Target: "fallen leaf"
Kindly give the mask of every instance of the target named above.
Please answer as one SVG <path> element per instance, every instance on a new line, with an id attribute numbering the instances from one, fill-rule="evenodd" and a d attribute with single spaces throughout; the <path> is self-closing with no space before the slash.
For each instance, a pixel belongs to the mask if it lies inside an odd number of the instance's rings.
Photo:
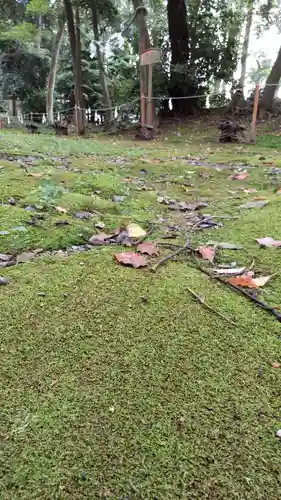
<path id="1" fill-rule="evenodd" d="M 214 246 L 219 249 L 234 250 L 239 250 L 243 248 L 243 247 L 237 244 L 225 242 L 213 242 L 211 241 L 206 244 Z"/>
<path id="2" fill-rule="evenodd" d="M 66 209 L 62 207 L 59 206 L 55 207 L 56 211 L 60 213 L 67 213 L 67 209 Z"/>
<path id="3" fill-rule="evenodd" d="M 74 213 L 74 217 L 82 220 L 84 219 L 88 219 L 94 215 L 90 212 L 84 211 L 80 211 L 82 212 L 78 212 Z"/>
<path id="4" fill-rule="evenodd" d="M 102 498 L 106 498 L 112 496 L 112 494 L 110 490 L 106 488 L 102 488 L 99 493 L 99 496 Z"/>
<path id="5" fill-rule="evenodd" d="M 242 189 L 244 193 L 249 194 L 256 193 L 257 191 L 257 189 L 253 188 L 250 188 L 246 189 Z"/>
<path id="6" fill-rule="evenodd" d="M 7 262 L 11 260 L 12 258 L 12 256 L 8 254 L 4 254 L 0 253 L 0 261 L 5 262 Z"/>
<path id="7" fill-rule="evenodd" d="M 134 223 L 130 224 L 127 227 L 128 236 L 131 238 L 140 238 L 145 236 L 146 235 L 146 231 L 144 230 L 138 225 Z"/>
<path id="8" fill-rule="evenodd" d="M 279 362 L 273 362 L 271 366 L 276 369 L 280 368 L 280 366 L 281 366 Z"/>
<path id="9" fill-rule="evenodd" d="M 104 223 L 101 221 L 100 221 L 96 223 L 95 226 L 96 228 L 100 229 L 104 229 L 105 227 L 105 223 Z"/>
<path id="10" fill-rule="evenodd" d="M 31 176 L 35 178 L 40 178 L 45 174 L 41 173 L 37 173 L 33 172 L 35 173 L 29 173 L 28 176 Z"/>
<path id="11" fill-rule="evenodd" d="M 154 242 L 143 242 L 137 246 L 137 250 L 140 252 L 144 254 L 149 254 L 147 255 L 154 256 L 152 255 L 158 256 L 159 254 L 159 250 Z"/>
<path id="12" fill-rule="evenodd" d="M 281 247 L 281 240 L 274 240 L 273 238 L 269 237 L 263 237 L 265 238 L 256 239 L 256 242 L 261 246 L 270 248 L 275 247 Z"/>
<path id="13" fill-rule="evenodd" d="M 231 178 L 233 180 L 243 180 L 248 178 L 249 174 L 246 172 L 237 172 L 239 173 L 235 173 Z"/>
<path id="14" fill-rule="evenodd" d="M 246 273 L 246 274 L 240 276 L 229 278 L 231 279 L 227 280 L 229 283 L 234 285 L 237 286 L 252 288 L 257 288 L 257 286 L 255 282 L 253 280 L 252 276 Z"/>
<path id="15" fill-rule="evenodd" d="M 272 276 L 272 275 L 265 277 L 253 278 L 251 274 L 253 273 L 247 273 L 245 274 L 240 276 L 229 278 L 228 282 L 234 285 L 239 286 L 251 288 L 256 288 L 264 286 L 269 280 Z"/>
<path id="16" fill-rule="evenodd" d="M 240 275 L 244 273 L 246 268 L 244 267 L 240 268 L 217 268 L 211 269 L 211 271 L 217 274 L 226 275 Z"/>
<path id="17" fill-rule="evenodd" d="M 131 266 L 135 268 L 144 267 L 148 265 L 148 262 L 146 258 L 136 253 L 130 252 L 123 252 L 121 253 L 115 254 L 115 257 L 118 263 L 125 265 Z"/>
<path id="18" fill-rule="evenodd" d="M 255 201 L 259 201 L 266 200 L 266 197 L 262 196 L 257 196 L 252 199 Z"/>
<path id="19" fill-rule="evenodd" d="M 5 277 L 0 277 L 0 285 L 1 285 L 5 286 L 9 284 L 10 282 L 9 278 Z"/>
<path id="20" fill-rule="evenodd" d="M 107 242 L 105 241 L 109 239 L 114 235 L 107 234 L 102 232 L 92 236 L 88 241 L 91 245 L 103 245 Z"/>
<path id="21" fill-rule="evenodd" d="M 263 162 L 262 164 L 266 166 L 270 166 L 274 165 L 274 162 Z"/>
<path id="22" fill-rule="evenodd" d="M 252 200 L 254 201 L 250 201 L 240 206 L 239 208 L 246 209 L 257 208 L 261 208 L 267 205 L 268 203 L 268 201 L 266 200 L 262 201 L 258 201 Z"/>
<path id="23" fill-rule="evenodd" d="M 281 193 L 281 187 L 277 189 L 279 190 L 276 191 L 276 194 L 280 195 Z"/>
<path id="24" fill-rule="evenodd" d="M 271 274 L 270 276 L 264 277 L 254 278 L 253 281 L 256 285 L 257 287 L 261 287 L 265 285 L 269 280 L 272 276 Z"/>
<path id="25" fill-rule="evenodd" d="M 202 258 L 211 262 L 213 262 L 215 255 L 215 251 L 214 247 L 207 247 L 201 246 L 198 248 L 198 252 L 201 254 Z"/>

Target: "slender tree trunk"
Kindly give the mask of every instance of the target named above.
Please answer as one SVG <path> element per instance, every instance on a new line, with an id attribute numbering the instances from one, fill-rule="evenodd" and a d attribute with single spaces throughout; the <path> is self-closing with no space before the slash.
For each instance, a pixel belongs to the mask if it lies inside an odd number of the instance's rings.
<path id="1" fill-rule="evenodd" d="M 147 25 L 146 20 L 146 10 L 143 3 L 143 0 L 133 0 L 133 5 L 135 12 L 135 22 L 139 32 L 139 55 L 149 48 L 150 48 L 151 44 Z M 140 90 L 141 96 L 148 96 L 148 69 L 145 65 L 140 68 Z M 145 125 L 147 124 L 148 106 L 149 104 L 147 98 L 142 109 L 142 100 L 141 103 L 141 107 L 145 116 L 142 116 Z"/>
<path id="2" fill-rule="evenodd" d="M 113 117 L 111 101 L 106 77 L 104 69 L 103 55 L 102 55 L 100 43 L 99 24 L 99 20 L 98 11 L 97 7 L 96 0 L 92 0 L 91 4 L 92 20 L 93 29 L 96 49 L 96 54 L 98 63 L 100 84 L 102 88 L 103 97 L 103 101 L 105 108 L 107 108 L 106 115 L 105 113 L 107 123 L 111 121 Z"/>
<path id="3" fill-rule="evenodd" d="M 60 18 L 58 24 L 57 31 L 53 47 L 51 59 L 51 65 L 47 83 L 46 114 L 47 112 L 47 123 L 51 125 L 54 121 L 53 110 L 54 92 L 56 77 L 57 67 L 59 55 L 61 44 L 63 38 L 65 25 L 65 17 L 63 13 Z"/>
<path id="4" fill-rule="evenodd" d="M 76 60 L 77 66 L 76 66 L 78 86 L 79 88 L 79 100 L 81 111 L 81 117 L 84 128 L 85 126 L 85 102 L 83 90 L 82 64 L 81 51 L 81 45 L 80 22 L 80 16 L 79 7 L 76 5 L 75 12 L 76 37 Z"/>
<path id="5" fill-rule="evenodd" d="M 177 113 L 185 114 L 190 111 L 192 99 L 183 100 L 179 99 L 181 97 L 186 97 L 193 90 L 188 77 L 188 63 L 190 54 L 189 41 L 189 33 L 187 21 L 187 13 L 185 0 L 168 0 L 167 6 L 167 10 L 169 30 L 169 35 L 171 50 L 171 71 L 169 91 L 171 97 L 178 98 L 173 101 L 173 107 Z"/>
<path id="6" fill-rule="evenodd" d="M 254 0 L 249 0 L 247 11 L 246 22 L 245 32 L 242 49 L 241 64 L 241 73 L 239 81 L 240 87 L 244 93 L 244 89 L 246 74 L 246 67 L 248 55 L 249 44 L 252 22 L 253 18 Z"/>
<path id="7" fill-rule="evenodd" d="M 70 46 L 71 50 L 73 71 L 74 89 L 76 109 L 77 129 L 79 135 L 84 135 L 85 129 L 82 118 L 80 98 L 81 94 L 80 82 L 79 77 L 79 72 L 77 69 L 81 61 L 77 61 L 76 36 L 72 4 L 72 0 L 64 0 L 65 11 L 67 22 L 69 38 Z"/>
<path id="8" fill-rule="evenodd" d="M 266 85 L 261 98 L 260 103 L 260 107 L 267 110 L 271 110 L 272 108 L 273 102 L 279 81 L 281 77 L 281 46 L 280 48 L 277 57 L 268 77 L 266 81 Z"/>
<path id="9" fill-rule="evenodd" d="M 38 23 L 36 37 L 36 50 L 39 57 L 40 54 L 41 45 L 42 39 L 42 14 L 39 14 L 38 19 Z"/>

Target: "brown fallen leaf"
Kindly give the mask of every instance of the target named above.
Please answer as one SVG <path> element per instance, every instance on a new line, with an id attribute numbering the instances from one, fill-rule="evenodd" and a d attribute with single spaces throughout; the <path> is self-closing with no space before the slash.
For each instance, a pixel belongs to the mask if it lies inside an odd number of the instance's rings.
<path id="1" fill-rule="evenodd" d="M 198 252 L 201 254 L 202 258 L 211 262 L 215 261 L 214 260 L 215 254 L 215 249 L 214 247 L 210 247 L 206 246 L 207 247 L 201 246 L 198 248 Z"/>
<path id="2" fill-rule="evenodd" d="M 275 165 L 274 164 L 274 162 L 262 162 L 262 165 L 269 166 Z"/>
<path id="3" fill-rule="evenodd" d="M 271 248 L 274 247 L 281 247 L 281 240 L 274 240 L 273 238 L 269 237 L 266 237 L 262 238 L 256 239 L 256 241 L 260 246 L 265 247 Z"/>
<path id="4" fill-rule="evenodd" d="M 248 178 L 249 174 L 246 172 L 238 172 L 234 174 L 231 178 L 233 180 L 243 180 Z"/>
<path id="5" fill-rule="evenodd" d="M 281 187 L 277 189 L 276 194 L 280 195 L 281 193 Z"/>
<path id="6" fill-rule="evenodd" d="M 114 256 L 118 263 L 125 265 L 131 266 L 135 268 L 144 267 L 148 265 L 148 261 L 145 257 L 133 252 L 121 252 L 123 253 L 118 253 L 114 255 Z"/>
<path id="7" fill-rule="evenodd" d="M 227 281 L 232 284 L 238 286 L 246 287 L 251 288 L 256 288 L 264 286 L 269 280 L 272 276 L 272 275 L 265 277 L 254 278 L 252 277 L 252 273 L 245 273 L 244 275 L 233 277 L 228 280 Z"/>
<path id="8" fill-rule="evenodd" d="M 160 255 L 159 254 L 159 250 L 154 242 L 144 242 L 142 243 L 141 243 L 137 246 L 137 250 L 141 253 L 150 255 L 151 256 L 155 255 L 156 256 Z"/>
<path id="9" fill-rule="evenodd" d="M 67 213 L 67 209 L 63 208 L 63 207 L 58 206 L 56 207 L 55 208 L 58 213 Z"/>
<path id="10" fill-rule="evenodd" d="M 273 362 L 271 366 L 276 369 L 280 368 L 280 366 L 281 366 L 279 362 Z"/>

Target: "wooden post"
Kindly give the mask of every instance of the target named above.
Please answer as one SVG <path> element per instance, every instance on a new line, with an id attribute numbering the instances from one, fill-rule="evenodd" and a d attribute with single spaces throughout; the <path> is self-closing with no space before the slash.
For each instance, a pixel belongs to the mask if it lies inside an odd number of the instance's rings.
<path id="1" fill-rule="evenodd" d="M 256 85 L 254 100 L 253 110 L 252 115 L 252 119 L 250 133 L 250 141 L 251 143 L 255 143 L 256 141 L 256 123 L 258 107 L 259 97 L 259 84 Z"/>
<path id="2" fill-rule="evenodd" d="M 152 64 L 149 64 L 148 67 L 148 93 L 147 120 L 147 125 L 152 128 L 153 128 L 153 118 L 152 99 L 152 90 L 153 72 L 153 68 Z"/>

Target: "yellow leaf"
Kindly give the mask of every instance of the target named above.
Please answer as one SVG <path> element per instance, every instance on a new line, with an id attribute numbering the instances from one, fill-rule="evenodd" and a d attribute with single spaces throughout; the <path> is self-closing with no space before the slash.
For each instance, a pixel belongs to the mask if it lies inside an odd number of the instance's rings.
<path id="1" fill-rule="evenodd" d="M 145 231 L 138 225 L 134 223 L 130 224 L 127 227 L 128 236 L 132 238 L 140 238 L 145 236 L 146 235 L 146 231 Z"/>

